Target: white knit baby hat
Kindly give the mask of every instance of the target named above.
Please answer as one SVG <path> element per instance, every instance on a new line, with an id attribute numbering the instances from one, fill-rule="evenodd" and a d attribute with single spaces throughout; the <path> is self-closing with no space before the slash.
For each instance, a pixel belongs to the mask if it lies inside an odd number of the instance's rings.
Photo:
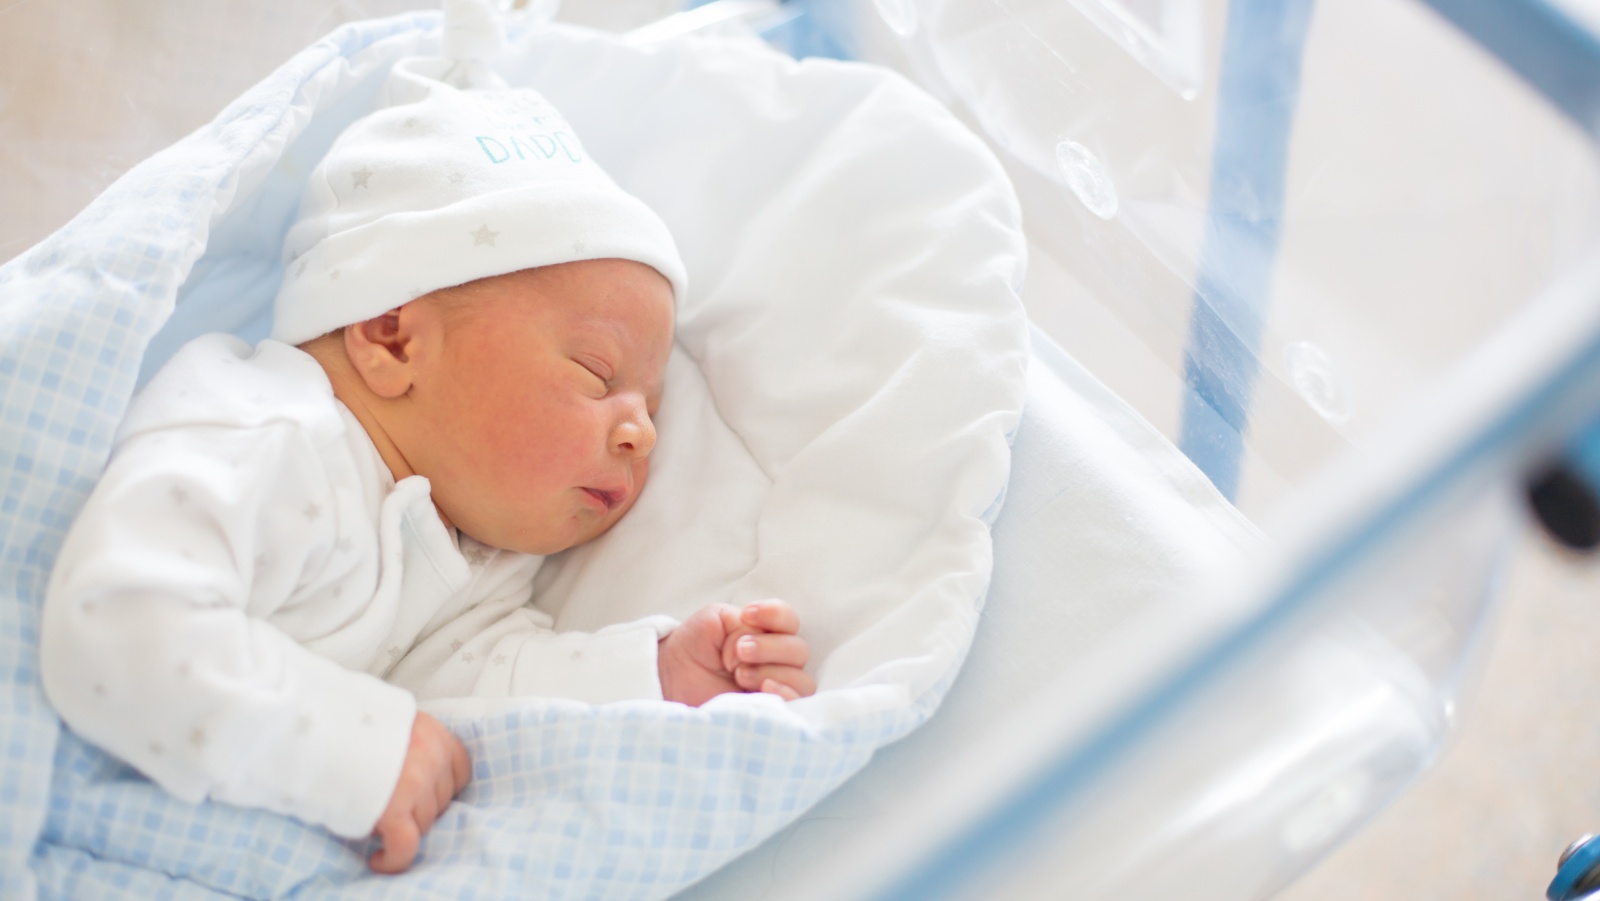
<path id="1" fill-rule="evenodd" d="M 431 291 L 517 270 L 580 260 L 622 258 L 652 266 L 670 281 L 676 297 L 682 298 L 687 283 L 684 266 L 667 226 L 648 206 L 619 187 L 589 156 L 560 112 L 532 89 L 508 89 L 484 63 L 501 49 L 498 20 L 482 0 L 447 0 L 443 56 L 398 61 L 378 99 L 377 110 L 348 126 L 313 172 L 284 245 L 285 273 L 276 301 L 272 338 L 295 345 L 347 325 L 371 319 Z"/>

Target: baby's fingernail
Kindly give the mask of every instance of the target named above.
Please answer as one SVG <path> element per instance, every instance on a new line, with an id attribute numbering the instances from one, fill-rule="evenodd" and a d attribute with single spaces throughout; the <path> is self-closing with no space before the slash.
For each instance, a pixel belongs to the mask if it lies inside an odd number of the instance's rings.
<path id="1" fill-rule="evenodd" d="M 745 659 L 753 659 L 757 650 L 757 641 L 755 637 L 747 635 L 739 639 L 737 643 L 737 650 L 739 655 Z"/>
<path id="2" fill-rule="evenodd" d="M 799 696 L 792 688 L 769 678 L 762 682 L 761 692 L 776 695 L 786 700 L 797 700 Z"/>

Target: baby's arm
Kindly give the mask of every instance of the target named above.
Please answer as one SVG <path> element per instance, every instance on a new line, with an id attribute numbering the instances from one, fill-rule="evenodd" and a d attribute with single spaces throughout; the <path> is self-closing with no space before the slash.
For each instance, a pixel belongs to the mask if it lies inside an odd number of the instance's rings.
<path id="1" fill-rule="evenodd" d="M 470 586 L 474 596 L 463 600 L 462 611 L 451 620 L 425 629 L 421 638 L 385 677 L 389 682 L 409 689 L 424 706 L 444 699 L 525 697 L 562 698 L 593 704 L 660 697 L 656 650 L 659 639 L 679 624 L 665 615 L 609 626 L 594 632 L 556 632 L 551 616 L 529 606 L 534 568 L 522 573 L 515 561 L 526 556 L 495 550 L 486 570 Z M 507 579 L 500 580 L 498 571 L 509 566 Z"/>
<path id="2" fill-rule="evenodd" d="M 798 616 L 788 604 L 775 599 L 748 604 L 741 608 L 719 603 L 702 608 L 660 642 L 657 659 L 664 698 L 697 707 L 718 694 L 751 690 L 774 694 L 791 701 L 815 693 L 815 682 L 803 668 L 809 659 L 809 646 L 798 634 Z"/>
<path id="3" fill-rule="evenodd" d="M 213 799 L 287 813 L 347 837 L 365 837 L 389 802 L 404 763 L 416 705 L 407 692 L 315 654 L 257 615 L 249 605 L 267 565 L 292 587 L 310 559 L 335 552 L 334 518 L 326 503 L 294 493 L 314 487 L 316 473 L 281 469 L 304 442 L 273 428 L 215 430 L 137 438 L 121 446 L 62 548 L 47 594 L 41 636 L 42 678 L 52 703 L 77 733 L 126 761 L 183 800 Z M 259 537 L 275 509 L 285 518 L 276 530 L 294 536 L 278 546 L 262 547 Z M 320 503 L 317 517 L 301 514 Z"/>

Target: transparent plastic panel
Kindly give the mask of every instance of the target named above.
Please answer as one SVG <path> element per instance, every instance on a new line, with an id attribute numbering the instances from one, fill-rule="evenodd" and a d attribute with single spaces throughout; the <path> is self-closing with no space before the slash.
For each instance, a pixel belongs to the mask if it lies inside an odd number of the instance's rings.
<path id="1" fill-rule="evenodd" d="M 1197 303 L 1211 310 L 1239 339 L 1249 359 L 1220 363 L 1246 400 L 1248 416 L 1238 502 L 1257 519 L 1342 448 L 1361 447 L 1378 423 L 1403 412 L 1418 390 L 1569 267 L 1600 237 L 1600 184 L 1594 151 L 1582 133 L 1490 56 L 1421 3 L 1405 0 L 1267 4 L 1146 0 L 882 0 L 875 5 L 919 78 L 954 97 L 1012 164 L 1036 251 L 1027 297 L 1037 322 L 1175 440 L 1181 440 L 1192 358 L 1217 354 L 1191 334 Z M 1213 176 L 1272 166 L 1273 129 L 1285 131 L 1284 177 L 1215 186 Z M 1270 233 L 1266 246 L 1213 240 L 1218 215 Z M 1254 277 L 1265 286 L 1243 302 L 1231 296 Z M 1248 69 L 1230 81 L 1227 64 Z"/>
<path id="2" fill-rule="evenodd" d="M 1446 511 L 1421 540 L 1365 573 L 1352 573 L 1330 601 L 1337 612 L 1283 631 L 1271 645 L 1228 662 L 1233 671 L 1216 679 L 1176 714 L 1164 720 L 1104 773 L 1080 799 L 1035 832 L 1044 845 L 1028 850 L 1007 884 L 972 892 L 970 898 L 1186 898 L 1200 901 L 1266 898 L 1282 888 L 1404 790 L 1435 759 L 1454 715 L 1463 680 L 1475 671 L 1483 644 L 1486 605 L 1514 546 L 1521 512 L 1516 485 Z"/>
<path id="3" fill-rule="evenodd" d="M 995 720 L 940 768 L 921 768 L 877 796 L 877 811 L 849 810 L 858 827 L 800 833 L 810 866 L 778 858 L 771 897 L 785 901 L 815 898 L 936 901 L 940 899 L 1080 899 L 1238 901 L 1269 898 L 1360 827 L 1435 760 L 1485 647 L 1489 598 L 1515 545 L 1522 512 L 1514 483 L 1447 503 L 1385 553 L 1343 573 L 1318 599 L 1262 630 L 1213 632 L 1173 604 L 1141 614 L 1094 652 L 1064 663 L 1062 672 Z M 1175 658 L 1188 658 L 1179 682 L 1144 681 Z M 1114 695 L 1129 692 L 1115 710 L 1098 709 L 1094 694 Z"/>

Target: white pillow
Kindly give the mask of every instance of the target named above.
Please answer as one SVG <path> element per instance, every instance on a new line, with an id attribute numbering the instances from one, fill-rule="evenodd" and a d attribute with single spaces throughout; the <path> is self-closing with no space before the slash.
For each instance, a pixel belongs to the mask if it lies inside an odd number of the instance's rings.
<path id="1" fill-rule="evenodd" d="M 706 603 L 781 597 L 799 610 L 821 692 L 790 708 L 819 723 L 912 702 L 949 677 L 969 645 L 992 565 L 990 530 L 1009 472 L 1009 438 L 1020 417 L 1028 352 L 1027 323 L 1018 297 L 1026 256 L 1017 201 L 1000 165 L 980 141 L 921 90 L 886 70 L 822 60 L 796 62 L 755 42 L 699 39 L 640 51 L 598 34 L 560 30 L 531 36 L 502 70 L 512 84 L 536 87 L 566 114 L 592 154 L 621 184 L 653 206 L 673 230 L 688 265 L 690 288 L 678 312 L 678 348 L 670 365 L 650 483 L 630 516 L 603 538 L 546 563 L 537 598 L 563 629 L 592 629 L 656 612 L 683 617 Z"/>

